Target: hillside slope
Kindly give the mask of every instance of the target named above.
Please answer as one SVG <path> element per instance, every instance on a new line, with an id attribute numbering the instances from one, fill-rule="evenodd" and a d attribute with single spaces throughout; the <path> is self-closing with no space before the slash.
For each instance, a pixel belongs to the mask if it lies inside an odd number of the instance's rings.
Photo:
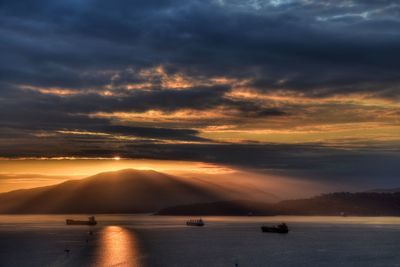
<path id="1" fill-rule="evenodd" d="M 197 179 L 187 179 L 150 170 L 139 170 L 128 169 L 120 171 L 102 173 L 80 180 L 72 180 L 57 185 L 16 191 L 0 194 L 0 213 L 125 213 L 139 213 L 154 212 L 160 209 L 170 206 L 204 202 L 227 200 L 238 196 L 238 192 L 224 187 L 222 183 L 219 187 L 212 186 L 208 183 Z M 273 196 L 266 194 L 265 198 L 268 202 Z"/>

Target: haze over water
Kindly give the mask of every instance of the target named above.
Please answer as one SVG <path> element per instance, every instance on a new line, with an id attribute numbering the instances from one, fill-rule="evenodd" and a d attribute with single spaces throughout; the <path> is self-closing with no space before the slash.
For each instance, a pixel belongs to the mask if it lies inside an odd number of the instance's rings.
<path id="1" fill-rule="evenodd" d="M 299 216 L 253 217 L 205 217 L 206 226 L 202 228 L 188 227 L 184 224 L 186 217 L 139 215 L 103 215 L 97 216 L 99 223 L 96 227 L 80 226 L 65 226 L 64 218 L 79 218 L 83 216 L 45 215 L 17 215 L 9 216 L 1 215 L 0 220 L 0 267 L 15 266 L 235 266 L 236 262 L 240 266 L 400 266 L 400 256 L 397 245 L 400 240 L 400 218 L 390 217 L 303 217 Z M 275 224 L 282 221 L 287 222 L 291 230 L 287 235 L 261 233 L 259 226 L 263 224 Z M 88 234 L 91 229 L 94 235 Z"/>

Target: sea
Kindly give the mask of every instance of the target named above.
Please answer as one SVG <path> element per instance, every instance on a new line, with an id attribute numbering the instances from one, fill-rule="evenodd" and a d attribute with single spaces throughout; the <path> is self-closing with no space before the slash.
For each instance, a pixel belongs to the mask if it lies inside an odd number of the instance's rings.
<path id="1" fill-rule="evenodd" d="M 37 266 L 100 266 L 160 266 L 164 267 L 173 266 L 241 266 L 308 266 L 400 266 L 400 217 L 324 217 L 316 216 L 228 217 L 202 217 L 206 225 L 202 227 L 191 227 L 185 225 L 186 220 L 195 218 L 172 216 L 134 215 L 96 215 L 98 226 L 65 226 L 65 218 L 86 219 L 83 215 L 1 215 L 0 220 L 0 267 Z M 290 229 L 289 234 L 261 233 L 260 225 L 274 225 L 281 222 L 287 223 Z"/>

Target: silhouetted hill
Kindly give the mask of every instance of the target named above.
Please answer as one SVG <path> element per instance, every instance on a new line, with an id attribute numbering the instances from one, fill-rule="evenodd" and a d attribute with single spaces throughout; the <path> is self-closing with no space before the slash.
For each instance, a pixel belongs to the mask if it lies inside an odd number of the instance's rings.
<path id="1" fill-rule="evenodd" d="M 395 193 L 400 192 L 400 188 L 388 188 L 384 189 L 373 189 L 365 192 L 370 193 Z"/>
<path id="2" fill-rule="evenodd" d="M 108 172 L 95 175 L 85 179 L 68 181 L 57 185 L 16 191 L 0 194 L 0 213 L 141 213 L 154 212 L 167 206 L 232 199 L 237 192 L 226 188 L 222 185 L 216 188 L 201 180 L 189 179 L 165 174 L 150 170 L 138 170 L 128 169 L 115 172 Z M 265 194 L 265 199 L 270 200 L 273 196 Z"/>
<path id="3" fill-rule="evenodd" d="M 287 200 L 276 203 L 265 203 L 245 201 L 222 201 L 211 203 L 203 203 L 179 206 L 172 207 L 160 210 L 156 215 L 247 215 L 251 213 L 254 215 L 339 215 L 343 213 L 354 216 L 400 216 L 400 193 L 331 193 L 307 199 Z"/>
<path id="4" fill-rule="evenodd" d="M 368 192 L 354 193 L 343 192 L 337 193 L 327 194 L 308 199 L 292 200 L 282 201 L 277 204 L 277 210 L 285 214 L 316 215 L 337 215 L 343 212 L 348 215 L 371 216 L 400 216 L 400 193 L 366 193 Z"/>

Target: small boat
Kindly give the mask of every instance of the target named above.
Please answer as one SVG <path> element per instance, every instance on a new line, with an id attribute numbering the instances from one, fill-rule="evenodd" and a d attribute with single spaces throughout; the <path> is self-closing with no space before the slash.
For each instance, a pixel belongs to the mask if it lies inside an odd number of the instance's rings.
<path id="1" fill-rule="evenodd" d="M 276 226 L 261 226 L 262 233 L 263 232 L 276 233 L 280 233 L 285 234 L 289 232 L 289 229 L 285 223 L 281 223 Z"/>
<path id="2" fill-rule="evenodd" d="M 192 219 L 186 222 L 187 227 L 188 226 L 204 226 L 205 224 L 203 220 L 202 219 L 192 220 Z"/>
<path id="3" fill-rule="evenodd" d="M 66 225 L 96 225 L 97 223 L 97 221 L 96 221 L 94 216 L 90 216 L 87 221 L 75 220 L 70 219 L 66 219 Z"/>

